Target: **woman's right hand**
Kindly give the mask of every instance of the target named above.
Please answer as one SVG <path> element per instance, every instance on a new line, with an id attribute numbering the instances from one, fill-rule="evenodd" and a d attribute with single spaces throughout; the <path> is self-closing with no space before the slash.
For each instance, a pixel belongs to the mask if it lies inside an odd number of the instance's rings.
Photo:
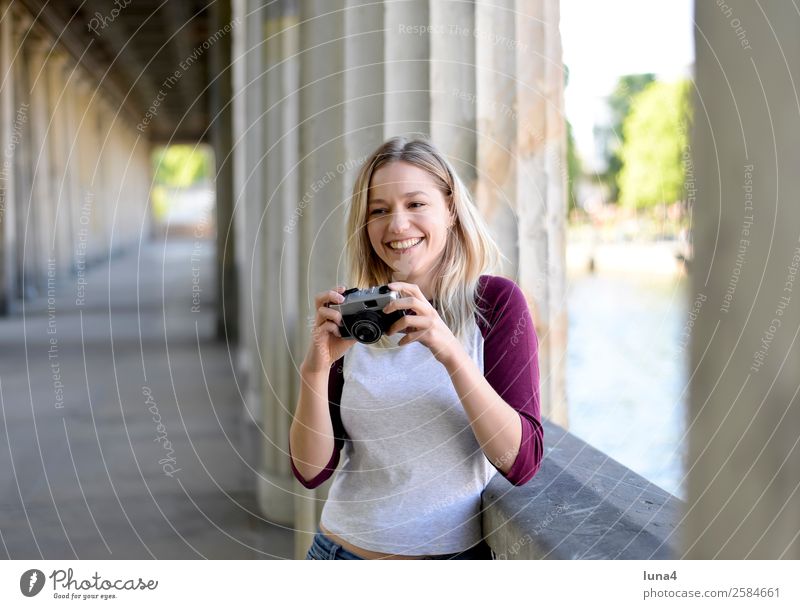
<path id="1" fill-rule="evenodd" d="M 300 370 L 307 372 L 327 372 L 333 363 L 340 358 L 357 341 L 352 338 L 342 338 L 338 327 L 343 324 L 340 312 L 326 306 L 327 303 L 339 304 L 344 301 L 344 286 L 337 286 L 336 288 L 316 294 L 315 301 L 316 311 L 311 343 Z"/>

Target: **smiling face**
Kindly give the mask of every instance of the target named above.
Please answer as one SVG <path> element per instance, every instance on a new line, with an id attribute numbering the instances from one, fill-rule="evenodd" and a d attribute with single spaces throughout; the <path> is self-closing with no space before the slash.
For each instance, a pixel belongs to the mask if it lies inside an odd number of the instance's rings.
<path id="1" fill-rule="evenodd" d="M 412 164 L 398 161 L 383 166 L 374 172 L 370 183 L 367 213 L 367 229 L 370 242 L 377 255 L 394 271 L 393 280 L 418 284 L 427 296 L 431 272 L 439 260 L 447 242 L 449 228 L 452 218 L 445 195 L 439 188 L 435 179 L 424 170 Z"/>

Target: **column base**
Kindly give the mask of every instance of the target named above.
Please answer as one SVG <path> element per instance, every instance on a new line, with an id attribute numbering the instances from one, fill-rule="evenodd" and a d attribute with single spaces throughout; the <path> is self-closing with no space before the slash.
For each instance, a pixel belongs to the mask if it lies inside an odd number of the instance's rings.
<path id="1" fill-rule="evenodd" d="M 295 527 L 295 518 L 294 495 L 292 490 L 294 486 L 292 477 L 267 472 L 260 470 L 257 479 L 257 499 L 259 508 L 263 516 L 273 522 L 286 526 Z"/>

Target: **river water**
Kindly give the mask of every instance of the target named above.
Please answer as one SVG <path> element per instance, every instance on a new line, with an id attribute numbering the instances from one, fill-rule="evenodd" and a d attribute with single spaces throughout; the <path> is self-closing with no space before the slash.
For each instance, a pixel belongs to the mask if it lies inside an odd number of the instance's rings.
<path id="1" fill-rule="evenodd" d="M 688 347 L 681 344 L 688 313 L 686 301 L 687 279 L 680 277 L 662 277 L 650 279 L 637 276 L 580 275 L 570 277 L 568 291 L 569 332 L 568 336 L 567 391 L 570 431 L 660 487 L 684 499 L 685 417 L 688 396 Z"/>

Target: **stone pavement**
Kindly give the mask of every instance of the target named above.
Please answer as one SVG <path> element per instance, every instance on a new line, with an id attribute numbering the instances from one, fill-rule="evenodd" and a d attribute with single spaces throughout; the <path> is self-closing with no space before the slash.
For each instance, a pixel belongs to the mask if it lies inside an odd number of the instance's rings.
<path id="1" fill-rule="evenodd" d="M 241 393 L 233 372 L 234 350 L 215 339 L 213 243 L 188 236 L 165 243 L 162 238 L 90 267 L 83 277 L 54 277 L 48 293 L 19 303 L 15 312 L 0 321 L 0 557 L 17 559 L 283 558 L 292 556 L 292 531 L 263 520 L 255 503 L 255 450 L 247 448 Z"/>

